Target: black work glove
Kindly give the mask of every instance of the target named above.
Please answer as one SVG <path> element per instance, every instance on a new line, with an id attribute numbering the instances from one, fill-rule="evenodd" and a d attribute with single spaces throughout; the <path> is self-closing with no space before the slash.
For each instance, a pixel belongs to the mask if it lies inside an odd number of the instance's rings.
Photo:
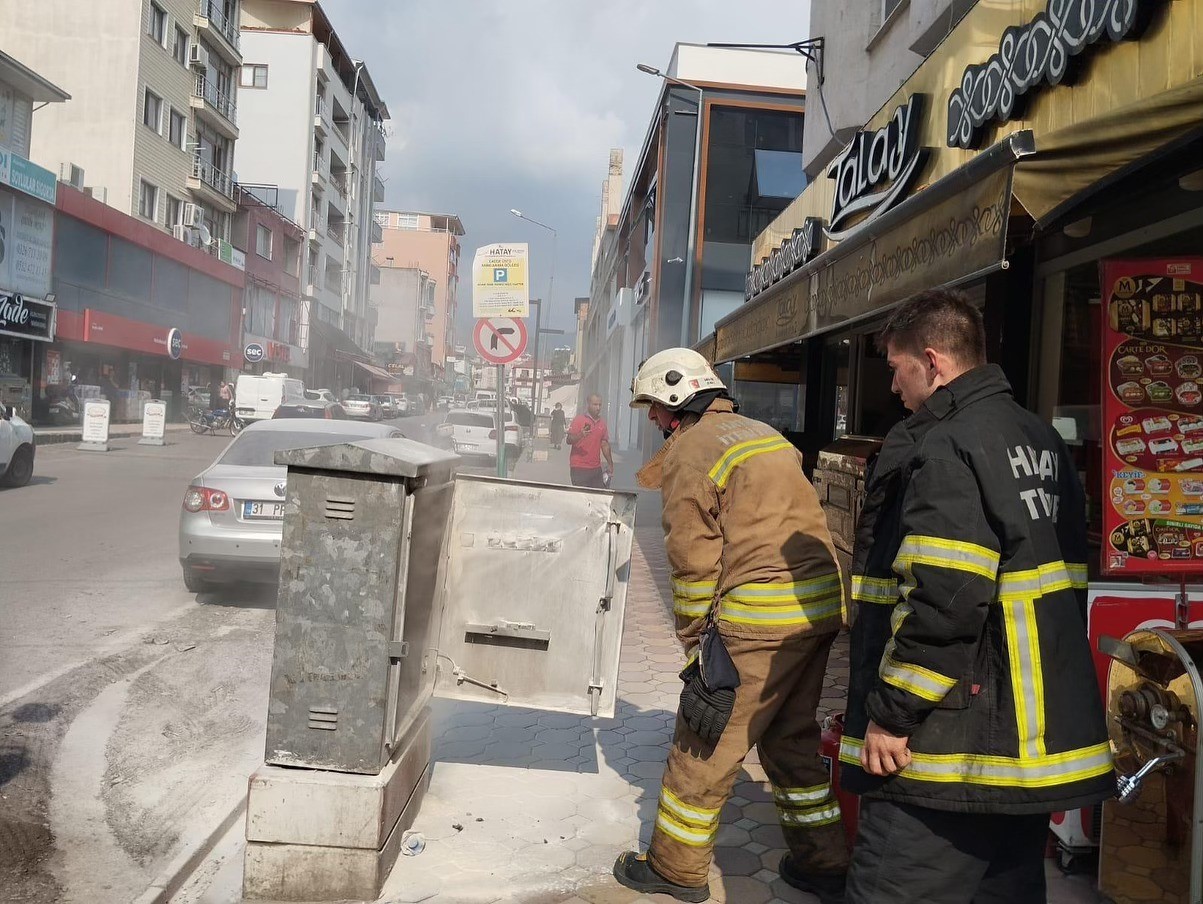
<path id="1" fill-rule="evenodd" d="M 680 713 L 688 727 L 710 745 L 716 745 L 728 723 L 735 703 L 735 691 L 731 689 L 708 690 L 695 666 L 691 667 L 696 673 L 685 685 L 680 698 Z"/>

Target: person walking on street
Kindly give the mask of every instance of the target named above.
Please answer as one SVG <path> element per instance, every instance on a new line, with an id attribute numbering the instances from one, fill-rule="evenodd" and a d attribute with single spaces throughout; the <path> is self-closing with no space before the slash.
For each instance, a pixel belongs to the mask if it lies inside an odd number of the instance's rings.
<path id="1" fill-rule="evenodd" d="M 576 487 L 607 488 L 607 474 L 613 474 L 613 462 L 606 422 L 601 418 L 602 400 L 598 394 L 588 396 L 586 412 L 577 416 L 568 429 L 567 441 L 571 449 L 569 459 L 571 483 Z"/>
<path id="2" fill-rule="evenodd" d="M 556 403 L 552 412 L 550 422 L 550 441 L 553 448 L 557 450 L 561 448 L 565 432 L 565 425 L 566 417 L 561 403 Z"/>
<path id="3" fill-rule="evenodd" d="M 640 486 L 661 489 L 665 540 L 678 634 L 690 655 L 680 677 L 685 682 L 648 852 L 624 852 L 612 868 L 618 883 L 646 894 L 664 893 L 684 902 L 708 901 L 707 877 L 723 808 L 747 754 L 755 746 L 772 784 L 775 804 L 789 850 L 780 863 L 780 876 L 790 885 L 818 896 L 824 904 L 842 901 L 848 854 L 839 807 L 831 791 L 828 771 L 819 758 L 820 728 L 815 720 L 830 649 L 843 620 L 843 592 L 833 544 L 816 493 L 803 474 L 801 453 L 769 425 L 738 415 L 726 388 L 702 355 L 690 349 L 674 348 L 655 354 L 641 366 L 634 381 L 632 407 L 648 407 L 648 417 L 667 435 L 666 445 L 638 472 Z"/>
<path id="4" fill-rule="evenodd" d="M 1112 758 L 1086 632 L 1087 540 L 1083 489 L 1062 439 L 1051 427 L 1018 404 L 1000 367 L 986 363 L 984 326 L 979 311 L 960 293 L 938 290 L 921 293 L 896 310 L 877 339 L 893 373 L 892 388 L 912 415 L 892 428 L 873 466 L 857 530 L 851 576 L 852 596 L 862 603 L 852 634 L 848 709 L 840 753 L 842 787 L 862 795 L 859 828 L 848 879 L 847 900 L 853 904 L 966 904 L 970 902 L 1045 902 L 1044 856 L 1050 812 L 1088 807 L 1115 794 Z"/>
<path id="5" fill-rule="evenodd" d="M 224 380 L 221 382 L 220 395 L 222 402 L 222 407 L 230 411 L 233 411 L 234 389 L 230 382 Z"/>

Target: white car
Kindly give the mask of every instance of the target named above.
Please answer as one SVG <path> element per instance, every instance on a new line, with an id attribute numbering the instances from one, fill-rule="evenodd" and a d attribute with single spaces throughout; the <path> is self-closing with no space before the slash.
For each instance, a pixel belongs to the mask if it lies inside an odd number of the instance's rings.
<path id="1" fill-rule="evenodd" d="M 454 451 L 462 455 L 479 455 L 495 460 L 497 445 L 497 414 L 492 410 L 453 410 L 448 413 L 444 422 L 436 428 L 436 434 L 445 440 L 449 440 Z M 516 461 L 521 451 L 520 431 L 517 423 L 507 411 L 505 430 L 506 453 L 508 458 Z"/>
<path id="2" fill-rule="evenodd" d="M 32 477 L 36 444 L 32 427 L 15 413 L 14 408 L 8 407 L 0 411 L 0 486 L 11 487 L 18 487 L 26 485 Z"/>

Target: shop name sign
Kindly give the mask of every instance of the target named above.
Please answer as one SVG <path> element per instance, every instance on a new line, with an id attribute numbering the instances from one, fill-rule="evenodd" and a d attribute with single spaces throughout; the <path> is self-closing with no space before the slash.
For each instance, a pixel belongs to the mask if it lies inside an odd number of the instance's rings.
<path id="1" fill-rule="evenodd" d="M 794 229 L 792 236 L 783 240 L 779 246 L 771 251 L 767 260 L 753 268 L 745 279 L 745 297 L 749 300 L 819 254 L 823 225 L 821 218 L 808 217 L 801 228 Z"/>
<path id="2" fill-rule="evenodd" d="M 860 131 L 828 168 L 827 176 L 835 181 L 836 185 L 830 223 L 826 230 L 828 237 L 838 241 L 883 214 L 903 198 L 926 158 L 927 150 L 919 146 L 919 133 L 925 97 L 916 93 L 907 103 L 896 108 L 888 123 L 876 131 Z M 861 218 L 850 226 L 850 221 L 857 217 Z"/>
<path id="3" fill-rule="evenodd" d="M 26 194 L 52 205 L 56 203 L 57 191 L 57 180 L 54 173 L 39 166 L 19 155 L 0 148 L 0 182 Z"/>
<path id="4" fill-rule="evenodd" d="M 48 341 L 53 340 L 54 303 L 29 299 L 19 294 L 0 293 L 0 334 L 35 340 Z"/>
<path id="5" fill-rule="evenodd" d="M 1045 83 L 1052 87 L 1059 85 L 1069 74 L 1072 58 L 1105 39 L 1115 43 L 1137 35 L 1155 0 L 1049 0 L 1045 9 L 1026 25 L 1010 27 L 1003 32 L 997 52 L 982 63 L 968 66 L 964 71 L 960 85 L 949 95 L 947 115 L 947 146 L 969 149 L 979 148 L 985 127 L 992 121 L 1006 122 L 1021 115 L 1025 96 Z"/>

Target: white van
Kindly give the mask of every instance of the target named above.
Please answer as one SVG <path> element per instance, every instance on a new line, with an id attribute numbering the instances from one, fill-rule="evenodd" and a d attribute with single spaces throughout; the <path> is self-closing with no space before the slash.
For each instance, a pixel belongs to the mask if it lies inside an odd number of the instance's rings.
<path id="1" fill-rule="evenodd" d="M 277 408 L 283 404 L 304 401 L 305 393 L 303 382 L 284 373 L 265 373 L 261 375 L 242 374 L 238 375 L 235 390 L 235 414 L 243 421 L 267 420 L 272 418 Z"/>

